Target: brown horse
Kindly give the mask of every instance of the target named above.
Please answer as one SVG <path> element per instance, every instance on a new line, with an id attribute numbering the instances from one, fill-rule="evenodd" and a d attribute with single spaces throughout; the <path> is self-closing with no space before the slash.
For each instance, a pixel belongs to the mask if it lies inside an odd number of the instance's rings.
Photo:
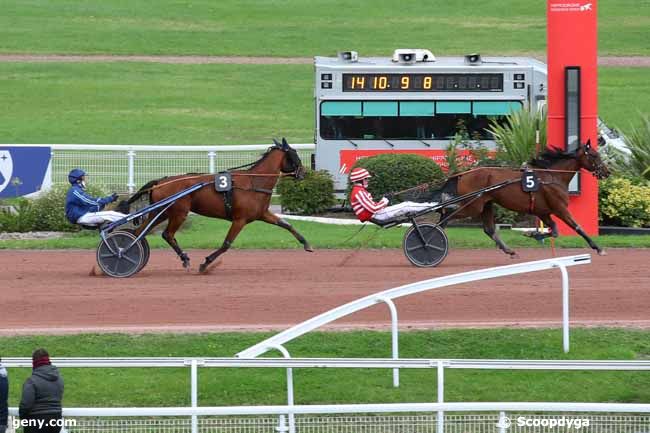
<path id="1" fill-rule="evenodd" d="M 175 240 L 175 234 L 180 228 L 190 211 L 205 216 L 230 220 L 232 224 L 221 247 L 206 257 L 204 262 L 200 265 L 199 272 L 206 272 L 210 264 L 229 249 L 235 239 L 246 224 L 258 220 L 281 227 L 291 232 L 296 239 L 303 244 L 305 251 L 313 251 L 306 239 L 288 223 L 269 210 L 272 191 L 280 177 L 284 175 L 292 175 L 299 180 L 304 178 L 304 168 L 296 151 L 283 139 L 281 144 L 274 140 L 275 145 L 269 148 L 264 155 L 247 170 L 230 171 L 232 182 L 230 200 L 225 200 L 226 193 L 216 191 L 215 174 L 191 174 L 168 177 L 152 181 L 145 185 L 126 202 L 120 204 L 119 209 L 129 211 L 123 206 L 132 204 L 146 194 L 149 194 L 149 202 L 152 204 L 201 182 L 209 182 L 209 184 L 177 200 L 154 225 L 166 220 L 170 221 L 161 235 L 174 250 L 182 261 L 183 267 L 189 269 L 190 259 Z M 156 215 L 152 213 L 139 227 L 138 235 Z"/>
<path id="2" fill-rule="evenodd" d="M 452 218 L 476 217 L 481 216 L 485 233 L 493 240 L 502 251 L 514 257 L 516 253 L 501 240 L 496 230 L 493 202 L 511 210 L 529 213 L 537 216 L 551 229 L 551 233 L 539 237 L 558 237 L 557 227 L 551 215 L 556 216 L 584 238 L 591 248 L 595 249 L 600 255 L 604 255 L 604 250 L 594 243 L 574 219 L 568 208 L 569 201 L 568 186 L 576 171 L 584 168 L 600 179 L 609 177 L 609 171 L 597 152 L 588 142 L 569 154 L 556 150 L 549 150 L 530 162 L 528 167 L 535 172 L 541 184 L 537 192 L 524 192 L 521 185 L 522 170 L 499 167 L 483 167 L 450 177 L 442 191 L 449 190 L 450 184 L 456 183 L 455 193 L 459 196 L 506 181 L 512 180 L 511 184 L 484 194 L 475 199 L 462 202 L 457 210 L 443 210 L 442 219 L 447 215 Z"/>

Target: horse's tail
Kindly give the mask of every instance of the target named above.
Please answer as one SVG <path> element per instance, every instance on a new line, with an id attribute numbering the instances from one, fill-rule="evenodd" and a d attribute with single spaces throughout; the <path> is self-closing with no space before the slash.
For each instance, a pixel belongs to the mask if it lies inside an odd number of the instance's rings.
<path id="1" fill-rule="evenodd" d="M 126 214 L 130 214 L 130 205 L 137 201 L 143 196 L 148 193 L 150 202 L 151 198 L 151 192 L 154 186 L 158 184 L 158 183 L 165 178 L 153 180 L 143 186 L 132 196 L 127 200 L 123 200 L 119 202 L 116 208 L 117 211 Z"/>

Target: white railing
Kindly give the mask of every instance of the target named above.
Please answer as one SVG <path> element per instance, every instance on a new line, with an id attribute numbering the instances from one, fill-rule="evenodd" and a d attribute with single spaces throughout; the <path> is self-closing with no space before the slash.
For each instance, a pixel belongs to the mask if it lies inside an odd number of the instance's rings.
<path id="1" fill-rule="evenodd" d="M 569 402 L 565 403 L 551 402 L 476 402 L 474 403 L 410 403 L 364 404 L 317 405 L 236 406 L 196 407 L 170 407 L 162 408 L 158 407 L 136 408 L 69 408 L 63 409 L 63 415 L 69 417 L 106 417 L 113 416 L 128 417 L 151 416 L 217 416 L 240 415 L 321 414 L 389 413 L 422 412 L 477 412 L 500 411 L 553 412 L 650 413 L 650 404 L 618 403 L 581 403 Z M 11 414 L 15 416 L 18 408 L 10 408 Z"/>
<path id="2" fill-rule="evenodd" d="M 67 429 L 70 433 L 81 432 L 141 432 L 145 431 L 168 432 L 292 432 L 356 432 L 375 433 L 407 431 L 417 433 L 439 433 L 536 432 L 575 431 L 575 425 L 579 422 L 578 430 L 597 433 L 638 433 L 647 432 L 650 426 L 650 404 L 584 403 L 509 403 L 490 402 L 486 403 L 411 403 L 389 404 L 322 405 L 266 406 L 199 407 L 195 408 L 69 408 L 62 411 L 69 424 L 74 419 L 76 425 Z M 285 421 L 286 414 L 296 417 L 296 424 L 293 430 Z M 10 408 L 10 416 L 16 416 L 16 408 Z M 203 416 L 200 422 L 194 423 L 189 420 Z M 565 428 L 568 421 L 574 423 L 574 428 Z M 564 422 L 564 428 L 558 426 L 560 419 Z M 475 412 L 494 412 L 479 415 Z M 460 413 L 441 417 L 441 414 Z M 168 418 L 162 421 L 151 417 Z M 366 414 L 382 414 L 373 417 Z M 407 413 L 412 415 L 395 415 Z"/>
<path id="3" fill-rule="evenodd" d="M 86 144 L 5 144 L 2 146 L 23 147 L 42 146 L 52 148 L 52 158 L 50 164 L 49 177 L 43 184 L 67 184 L 67 175 L 72 168 L 82 168 L 88 173 L 91 183 L 109 190 L 132 193 L 136 189 L 151 180 L 167 176 L 192 172 L 203 173 L 215 173 L 233 167 L 256 161 L 271 144 L 237 145 L 204 145 L 200 146 L 156 145 L 108 145 Z M 304 166 L 310 166 L 315 144 L 291 144 L 299 153 Z"/>
<path id="4" fill-rule="evenodd" d="M 185 416 L 190 417 L 190 432 L 199 432 L 199 417 L 209 416 L 258 415 L 287 415 L 288 421 L 286 431 L 293 433 L 297 431 L 295 415 L 300 414 L 333 414 L 374 412 L 381 413 L 412 412 L 437 412 L 437 431 L 444 432 L 445 412 L 500 411 L 515 411 L 614 412 L 645 413 L 650 411 L 650 405 L 579 403 L 445 403 L 445 370 L 451 369 L 503 370 L 598 371 L 650 371 L 650 360 L 544 360 L 438 359 L 350 359 L 306 358 L 300 359 L 266 358 L 250 359 L 205 357 L 207 358 L 53 358 L 52 362 L 59 368 L 173 368 L 186 367 L 190 369 L 190 397 L 191 407 L 181 408 L 69 408 L 64 410 L 65 417 L 134 417 L 153 416 L 166 417 Z M 368 405 L 294 405 L 294 399 L 293 368 L 322 368 L 437 369 L 437 403 L 376 404 Z M 287 406 L 275 406 L 200 407 L 198 402 L 199 368 L 287 368 Z M 31 358 L 4 358 L 3 365 L 8 368 L 31 368 Z M 17 415 L 14 407 L 12 414 Z"/>
<path id="5" fill-rule="evenodd" d="M 405 296 L 453 285 L 512 275 L 552 269 L 559 269 L 561 273 L 562 285 L 563 348 L 565 353 L 569 351 L 569 281 L 567 267 L 592 263 L 590 254 L 584 254 L 522 263 L 478 270 L 429 279 L 386 290 L 351 302 L 326 312 L 290 328 L 253 346 L 238 353 L 236 357 L 247 358 L 253 358 L 273 349 L 282 350 L 285 357 L 290 357 L 282 345 L 292 340 L 324 325 L 379 303 L 387 304 L 391 317 L 392 349 L 393 358 L 397 359 L 399 355 L 398 342 L 398 321 L 397 308 L 392 300 Z M 393 372 L 393 383 L 395 387 L 399 386 L 399 371 L 396 367 Z"/>

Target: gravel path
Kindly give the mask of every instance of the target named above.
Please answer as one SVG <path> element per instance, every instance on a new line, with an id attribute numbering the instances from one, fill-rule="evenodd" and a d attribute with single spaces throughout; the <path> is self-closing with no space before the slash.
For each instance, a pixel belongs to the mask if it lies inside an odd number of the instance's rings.
<path id="1" fill-rule="evenodd" d="M 64 55 L 50 54 L 44 55 L 22 54 L 0 54 L 0 62 L 58 62 L 79 63 L 91 62 L 95 63 L 112 62 L 140 62 L 174 64 L 313 64 L 313 58 L 309 57 L 257 57 L 235 56 L 154 56 L 132 55 Z M 645 67 L 650 67 L 650 57 L 646 56 L 603 56 L 598 58 L 598 64 L 602 66 Z"/>

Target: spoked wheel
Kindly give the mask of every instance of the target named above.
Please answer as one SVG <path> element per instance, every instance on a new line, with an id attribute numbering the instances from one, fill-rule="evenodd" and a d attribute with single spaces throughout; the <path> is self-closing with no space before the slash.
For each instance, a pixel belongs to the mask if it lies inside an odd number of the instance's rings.
<path id="1" fill-rule="evenodd" d="M 120 278 L 130 277 L 136 273 L 141 269 L 144 262 L 145 256 L 142 240 L 134 243 L 136 236 L 128 231 L 115 231 L 107 235 L 105 241 L 103 238 L 97 249 L 97 262 L 103 272 L 110 276 Z"/>
<path id="2" fill-rule="evenodd" d="M 448 239 L 443 229 L 434 224 L 424 223 L 411 226 L 405 233 L 403 241 L 403 250 L 405 255 L 410 262 L 416 266 L 421 267 L 435 267 L 444 260 L 448 253 Z"/>
<path id="3" fill-rule="evenodd" d="M 142 244 L 144 256 L 143 255 L 143 260 L 138 271 L 138 272 L 145 267 L 149 260 L 150 256 L 150 246 L 146 237 L 142 237 L 140 240 L 141 245 Z"/>
<path id="4" fill-rule="evenodd" d="M 138 272 L 145 267 L 149 260 L 150 256 L 150 246 L 147 239 L 146 240 L 146 236 L 144 236 L 140 239 L 140 243 L 142 244 L 144 256 L 143 255 L 143 260 L 141 265 L 137 272 Z M 132 234 L 137 237 L 136 232 L 134 229 L 121 229 L 121 231 L 125 231 Z"/>

